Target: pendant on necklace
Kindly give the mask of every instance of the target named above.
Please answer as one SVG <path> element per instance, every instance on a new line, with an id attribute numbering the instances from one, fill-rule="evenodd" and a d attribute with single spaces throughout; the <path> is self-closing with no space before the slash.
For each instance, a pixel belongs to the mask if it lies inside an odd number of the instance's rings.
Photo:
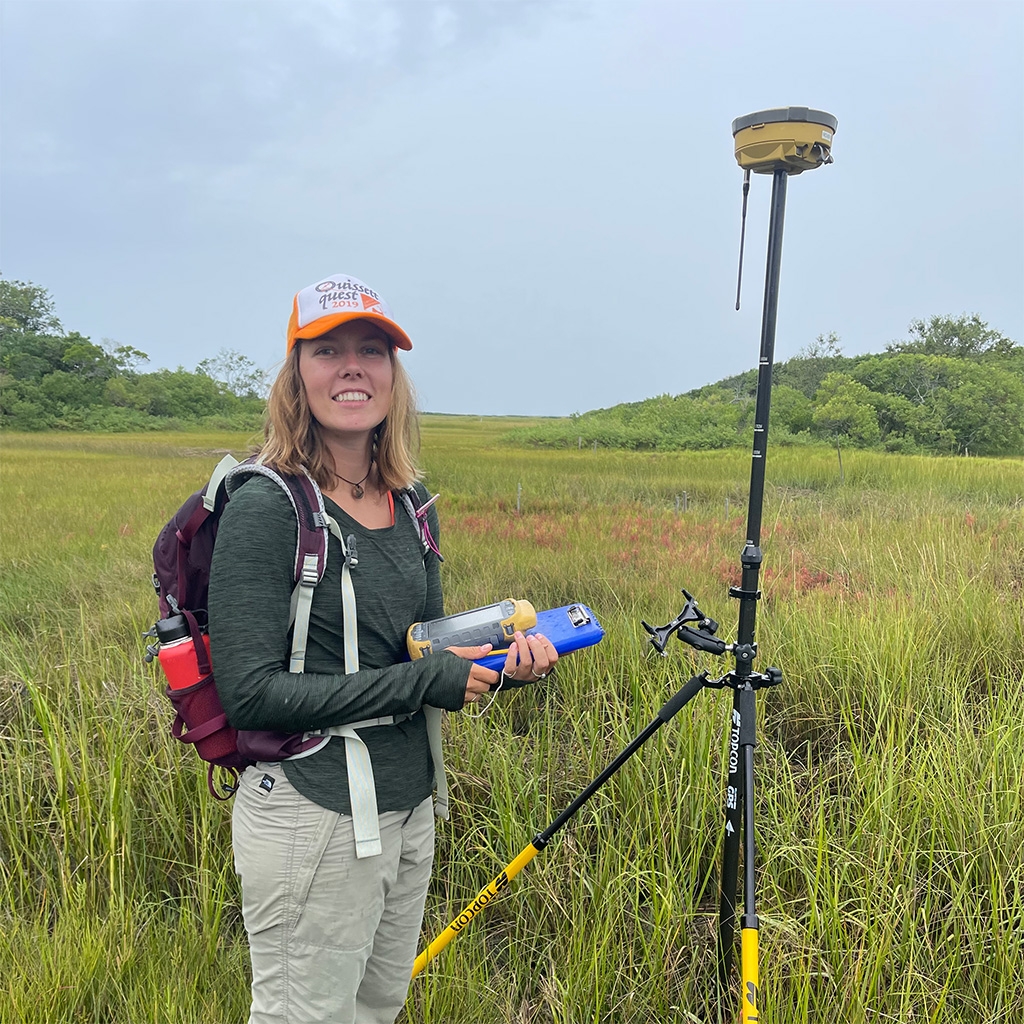
<path id="1" fill-rule="evenodd" d="M 352 481 L 336 473 L 335 474 L 338 479 L 348 484 L 351 488 L 351 494 L 354 499 L 361 499 L 364 495 L 364 489 L 362 485 L 366 482 L 369 477 L 374 463 L 371 459 L 367 472 L 360 481 Z"/>

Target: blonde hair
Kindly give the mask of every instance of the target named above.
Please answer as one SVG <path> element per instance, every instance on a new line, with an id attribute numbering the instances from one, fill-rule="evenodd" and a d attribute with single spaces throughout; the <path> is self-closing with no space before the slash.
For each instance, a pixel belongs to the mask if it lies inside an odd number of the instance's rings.
<path id="1" fill-rule="evenodd" d="M 336 481 L 335 464 L 317 421 L 310 410 L 299 368 L 301 342 L 293 347 L 270 389 L 265 417 L 264 442 L 259 452 L 260 460 L 284 473 L 298 474 L 304 467 L 321 488 L 331 488 Z M 388 343 L 393 375 L 390 409 L 387 416 L 374 432 L 373 455 L 381 482 L 388 490 L 399 490 L 410 487 L 421 476 L 415 460 L 419 447 L 419 431 L 414 388 L 395 352 L 394 346 Z"/>

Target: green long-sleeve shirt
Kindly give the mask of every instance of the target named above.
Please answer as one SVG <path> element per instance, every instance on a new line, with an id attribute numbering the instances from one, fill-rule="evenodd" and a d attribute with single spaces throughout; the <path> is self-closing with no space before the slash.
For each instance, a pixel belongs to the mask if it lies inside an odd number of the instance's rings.
<path id="1" fill-rule="evenodd" d="M 328 498 L 324 504 L 345 535 L 357 535 L 358 564 L 351 572 L 356 598 L 360 671 L 345 675 L 341 588 L 342 551 L 337 538 L 330 537 L 325 575 L 313 594 L 304 673 L 288 672 L 291 637 L 288 622 L 297 532 L 295 515 L 286 493 L 272 481 L 256 475 L 235 491 L 221 518 L 212 564 L 209 592 L 211 653 L 216 669 L 216 687 L 230 724 L 240 729 L 296 733 L 388 715 L 413 714 L 407 721 L 359 730 L 371 756 L 379 811 L 411 809 L 432 793 L 433 775 L 422 705 L 462 709 L 469 663 L 447 652 L 408 663 L 404 638 L 410 624 L 444 615 L 438 561 L 433 554 L 424 555 L 416 527 L 397 499 L 394 525 L 376 530 L 363 527 Z M 286 776 L 301 793 L 323 807 L 350 814 L 344 740 L 336 736 L 317 754 L 283 763 Z M 438 537 L 437 519 L 431 508 L 430 529 Z"/>

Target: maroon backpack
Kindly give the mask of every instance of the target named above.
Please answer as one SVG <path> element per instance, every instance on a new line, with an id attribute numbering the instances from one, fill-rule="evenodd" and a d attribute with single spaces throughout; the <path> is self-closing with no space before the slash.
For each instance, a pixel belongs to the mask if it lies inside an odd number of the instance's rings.
<path id="1" fill-rule="evenodd" d="M 154 570 L 152 580 L 159 599 L 160 619 L 146 635 L 158 641 L 147 647 L 147 661 L 158 657 L 169 681 L 165 691 L 176 712 L 171 731 L 175 738 L 194 747 L 200 758 L 209 763 L 208 788 L 217 799 L 228 799 L 237 787 L 239 771 L 259 760 L 276 761 L 299 754 L 327 741 L 322 737 L 259 731 L 237 731 L 228 722 L 217 693 L 209 654 L 207 602 L 211 562 L 220 518 L 233 490 L 252 475 L 262 475 L 276 482 L 286 492 L 296 514 L 297 540 L 294 573 L 296 588 L 313 588 L 322 579 L 326 566 L 328 530 L 322 496 L 315 482 L 307 475 L 282 475 L 252 458 L 241 463 L 227 454 L 215 469 L 207 486 L 190 496 L 161 531 L 153 548 Z M 232 784 L 220 784 L 226 795 L 219 795 L 212 780 L 216 766 L 224 767 L 232 776 Z M 292 635 L 302 644 L 298 664 L 302 664 L 308 616 L 308 600 L 305 604 L 306 623 L 299 624 Z M 296 649 L 293 641 L 292 664 L 296 665 Z"/>

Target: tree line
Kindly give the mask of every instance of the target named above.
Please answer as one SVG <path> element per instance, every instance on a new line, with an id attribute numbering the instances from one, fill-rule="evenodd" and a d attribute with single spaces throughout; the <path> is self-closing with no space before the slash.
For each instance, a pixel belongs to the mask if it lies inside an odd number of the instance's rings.
<path id="1" fill-rule="evenodd" d="M 770 433 L 773 444 L 829 443 L 907 453 L 1009 456 L 1024 454 L 1024 348 L 992 328 L 975 313 L 956 316 L 935 316 L 909 324 L 908 338 L 890 343 L 883 353 L 846 357 L 835 334 L 821 335 L 796 357 L 773 367 Z M 507 441 L 545 447 L 603 447 L 658 451 L 723 448 L 750 443 L 758 373 L 752 370 L 677 396 L 667 395 L 593 411 L 508 433 Z"/>
<path id="2" fill-rule="evenodd" d="M 0 428 L 23 431 L 51 429 L 122 431 L 171 429 L 199 425 L 214 428 L 256 430 L 261 425 L 266 387 L 265 373 L 244 355 L 227 349 L 200 362 L 192 372 L 182 367 L 145 372 L 139 370 L 149 359 L 147 354 L 131 346 L 98 345 L 76 331 L 66 332 L 55 312 L 53 299 L 46 289 L 30 283 L 0 278 Z"/>
<path id="3" fill-rule="evenodd" d="M 973 313 L 912 321 L 906 339 L 891 342 L 883 353 L 844 357 L 836 334 L 821 335 L 794 358 L 774 366 L 770 437 L 775 444 L 830 443 L 908 453 L 1024 455 L 1024 349 Z M 99 345 L 77 332 L 65 332 L 48 291 L 34 284 L 0 278 L 0 428 L 27 431 L 54 429 L 115 431 L 169 429 L 200 425 L 213 428 L 257 430 L 261 423 L 267 383 L 265 372 L 239 352 L 224 350 L 189 369 L 141 371 L 149 356 L 132 346 Z M 679 395 L 666 395 L 589 412 L 510 432 L 507 441 L 545 447 L 592 446 L 657 451 L 724 448 L 749 443 L 753 420 L 758 371 L 752 370 Z"/>

